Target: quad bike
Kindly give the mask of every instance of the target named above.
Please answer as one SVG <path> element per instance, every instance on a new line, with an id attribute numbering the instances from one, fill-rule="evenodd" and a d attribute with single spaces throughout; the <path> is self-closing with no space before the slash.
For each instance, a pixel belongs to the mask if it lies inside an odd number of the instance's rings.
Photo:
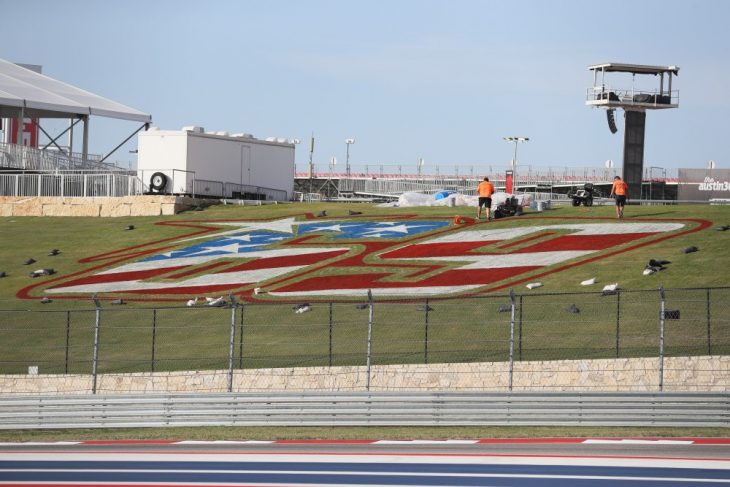
<path id="1" fill-rule="evenodd" d="M 582 204 L 585 206 L 592 206 L 593 204 L 594 195 L 598 197 L 598 191 L 594 190 L 593 183 L 585 183 L 583 189 L 577 190 L 573 189 L 568 193 L 568 197 L 572 200 L 572 205 L 576 207 Z"/>
<path id="2" fill-rule="evenodd" d="M 512 196 L 507 198 L 504 203 L 498 205 L 494 212 L 494 218 L 496 219 L 505 217 L 518 216 L 522 215 L 523 211 L 522 207 L 519 203 L 516 197 Z"/>

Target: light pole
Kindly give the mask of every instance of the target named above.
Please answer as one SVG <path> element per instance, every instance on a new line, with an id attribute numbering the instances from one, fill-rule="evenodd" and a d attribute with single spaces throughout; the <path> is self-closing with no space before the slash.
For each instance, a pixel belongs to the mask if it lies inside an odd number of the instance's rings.
<path id="1" fill-rule="evenodd" d="M 311 195 L 313 186 L 313 174 L 314 170 L 313 165 L 313 156 L 315 141 L 313 133 L 310 140 L 309 161 L 309 165 L 308 169 L 309 175 L 309 191 Z"/>
<path id="2" fill-rule="evenodd" d="M 349 178 L 351 174 L 351 170 L 349 160 L 349 146 L 355 143 L 355 139 L 353 138 L 347 138 L 346 140 L 345 138 L 346 148 L 346 177 Z"/>
<path id="3" fill-rule="evenodd" d="M 508 141 L 506 142 L 514 143 L 514 158 L 512 159 L 511 168 L 513 172 L 513 179 L 515 182 L 515 187 L 516 189 L 517 175 L 516 171 L 517 163 L 517 147 L 519 143 L 530 141 L 529 137 L 519 136 L 509 136 L 507 137 L 503 137 L 503 140 Z"/>

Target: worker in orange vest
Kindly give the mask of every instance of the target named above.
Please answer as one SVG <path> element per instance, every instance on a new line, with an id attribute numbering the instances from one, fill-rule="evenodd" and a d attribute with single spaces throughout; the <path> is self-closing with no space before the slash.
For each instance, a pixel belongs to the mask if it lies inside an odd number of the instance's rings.
<path id="1" fill-rule="evenodd" d="M 484 177 L 483 181 L 479 183 L 477 190 L 478 196 L 478 206 L 477 219 L 481 219 L 481 210 L 484 206 L 486 210 L 487 219 L 491 221 L 491 212 L 492 196 L 494 192 L 494 185 L 490 182 L 488 177 Z"/>
<path id="2" fill-rule="evenodd" d="M 623 219 L 624 213 L 624 208 L 626 201 L 628 189 L 627 183 L 622 180 L 619 176 L 615 176 L 611 191 L 609 196 L 615 196 L 616 206 L 616 214 L 618 219 Z"/>

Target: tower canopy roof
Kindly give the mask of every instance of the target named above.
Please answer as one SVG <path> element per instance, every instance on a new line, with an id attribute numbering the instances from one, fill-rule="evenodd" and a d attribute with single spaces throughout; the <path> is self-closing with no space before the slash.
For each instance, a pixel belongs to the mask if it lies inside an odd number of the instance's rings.
<path id="1" fill-rule="evenodd" d="M 588 65 L 588 70 L 601 70 L 607 72 L 622 72 L 638 74 L 651 74 L 655 75 L 663 73 L 671 73 L 677 76 L 680 68 L 677 66 L 661 66 L 643 65 L 620 63 L 603 63 L 603 64 Z"/>

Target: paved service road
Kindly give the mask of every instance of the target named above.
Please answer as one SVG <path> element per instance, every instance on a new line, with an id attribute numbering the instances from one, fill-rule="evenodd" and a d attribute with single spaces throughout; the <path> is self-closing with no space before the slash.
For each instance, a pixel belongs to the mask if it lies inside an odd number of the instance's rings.
<path id="1" fill-rule="evenodd" d="M 534 486 L 714 486 L 730 484 L 730 447 L 729 443 L 704 444 L 691 440 L 653 440 L 595 440 L 578 441 L 572 440 L 554 440 L 548 443 L 520 440 L 463 440 L 432 442 L 195 442 L 156 443 L 88 442 L 81 444 L 0 444 L 0 485 L 24 486 L 31 485 L 138 486 L 161 485 L 233 486 Z"/>

